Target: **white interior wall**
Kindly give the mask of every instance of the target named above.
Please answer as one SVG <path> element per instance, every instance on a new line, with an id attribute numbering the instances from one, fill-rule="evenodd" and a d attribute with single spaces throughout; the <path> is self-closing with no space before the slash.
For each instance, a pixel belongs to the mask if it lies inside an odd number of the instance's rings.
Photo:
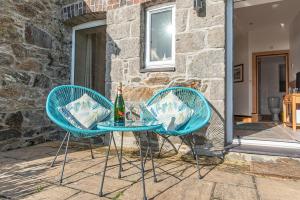
<path id="1" fill-rule="evenodd" d="M 289 27 L 282 28 L 278 23 L 278 26 L 272 26 L 266 27 L 256 30 L 248 31 L 250 32 L 241 33 L 244 29 L 245 31 L 248 29 L 238 28 L 239 32 L 234 43 L 241 43 L 236 45 L 236 47 L 243 46 L 242 44 L 248 44 L 248 50 L 244 48 L 236 48 L 235 53 L 236 61 L 242 60 L 246 63 L 238 63 L 240 64 L 244 64 L 244 82 L 237 85 L 235 82 L 234 87 L 234 103 L 235 107 L 234 114 L 239 115 L 251 116 L 252 112 L 252 54 L 258 52 L 272 51 L 281 50 L 288 50 L 290 42 L 289 41 Z M 240 95 L 245 95 L 246 101 L 237 99 Z M 244 59 L 244 54 L 248 52 L 248 59 Z M 249 37 L 245 37 L 246 34 Z"/>
<path id="2" fill-rule="evenodd" d="M 249 81 L 249 54 L 248 33 L 246 32 L 242 32 L 238 35 L 236 35 L 235 42 L 235 50 L 234 65 L 244 64 L 244 81 L 242 82 L 234 83 L 234 98 L 233 96 L 234 102 L 234 114 L 237 115 L 250 115 L 249 112 Z"/>
<path id="3" fill-rule="evenodd" d="M 299 72 L 300 72 L 300 11 L 291 24 L 290 29 L 290 61 L 291 65 L 290 72 L 290 81 L 294 81 L 296 78 L 296 73 Z"/>

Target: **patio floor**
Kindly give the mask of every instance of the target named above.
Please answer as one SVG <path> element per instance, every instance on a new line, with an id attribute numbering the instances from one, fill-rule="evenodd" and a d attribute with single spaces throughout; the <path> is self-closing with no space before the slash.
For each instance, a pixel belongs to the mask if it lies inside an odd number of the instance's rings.
<path id="1" fill-rule="evenodd" d="M 124 166 L 123 176 L 121 180 L 117 179 L 118 166 L 116 157 L 112 155 L 109 161 L 110 168 L 107 172 L 107 176 L 104 188 L 105 197 L 101 198 L 97 196 L 101 172 L 104 164 L 104 148 L 97 148 L 94 150 L 95 154 L 95 159 L 91 160 L 89 150 L 72 146 L 65 169 L 65 178 L 61 186 L 58 185 L 57 180 L 61 167 L 62 155 L 58 156 L 58 161 L 54 167 L 50 169 L 49 165 L 57 149 L 58 143 L 51 143 L 53 142 L 1 153 L 0 154 L 0 199 L 29 199 L 36 200 L 40 199 L 55 200 L 67 200 L 120 199 L 134 199 L 142 200 L 142 194 L 139 169 L 135 166 L 139 166 L 138 157 L 133 153 L 124 155 L 127 160 L 133 160 L 132 165 L 127 162 Z M 259 200 L 294 199 L 300 196 L 300 180 L 297 180 L 255 175 L 250 173 L 248 167 L 242 166 L 235 166 L 222 163 L 217 158 L 201 158 L 201 172 L 204 177 L 201 181 L 197 178 L 196 167 L 193 162 L 187 157 L 174 157 L 155 159 L 157 173 L 158 183 L 153 183 L 151 167 L 151 162 L 146 162 L 146 190 L 149 199 L 174 200 L 180 199 L 185 200 L 190 200 L 194 199 L 201 200 Z"/>

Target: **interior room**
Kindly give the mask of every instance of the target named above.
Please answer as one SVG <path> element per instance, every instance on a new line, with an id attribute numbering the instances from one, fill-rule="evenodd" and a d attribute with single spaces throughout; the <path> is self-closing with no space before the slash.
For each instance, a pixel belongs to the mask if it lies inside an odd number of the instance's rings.
<path id="1" fill-rule="evenodd" d="M 234 117 L 235 121 L 234 136 L 238 139 L 246 139 L 285 142 L 300 142 L 300 127 L 292 128 L 292 121 L 300 121 L 300 112 L 297 113 L 297 109 L 289 105 L 286 100 L 292 94 L 297 93 L 296 80 L 296 75 L 300 70 L 300 0 L 240 0 L 235 2 L 234 17 L 234 45 Z M 294 111 L 296 119 L 290 120 Z M 289 119 L 291 123 L 282 123 Z M 288 107 L 285 110 L 284 101 Z"/>

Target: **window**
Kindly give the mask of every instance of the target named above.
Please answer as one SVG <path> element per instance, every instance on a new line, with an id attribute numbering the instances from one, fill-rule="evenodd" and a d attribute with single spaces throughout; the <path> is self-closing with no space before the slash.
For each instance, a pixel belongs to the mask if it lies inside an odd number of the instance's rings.
<path id="1" fill-rule="evenodd" d="M 148 9 L 146 19 L 146 52 L 145 59 L 146 69 L 157 68 L 174 67 L 175 61 L 175 5 L 168 5 L 168 6 L 157 8 Z"/>

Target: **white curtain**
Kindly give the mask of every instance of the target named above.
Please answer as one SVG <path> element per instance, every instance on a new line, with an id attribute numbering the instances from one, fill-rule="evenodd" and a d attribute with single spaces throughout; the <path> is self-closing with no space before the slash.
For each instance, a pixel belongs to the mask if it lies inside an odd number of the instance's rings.
<path id="1" fill-rule="evenodd" d="M 87 37 L 87 46 L 86 51 L 85 68 L 84 80 L 85 82 L 85 87 L 91 88 L 92 86 L 92 34 L 88 34 Z"/>

